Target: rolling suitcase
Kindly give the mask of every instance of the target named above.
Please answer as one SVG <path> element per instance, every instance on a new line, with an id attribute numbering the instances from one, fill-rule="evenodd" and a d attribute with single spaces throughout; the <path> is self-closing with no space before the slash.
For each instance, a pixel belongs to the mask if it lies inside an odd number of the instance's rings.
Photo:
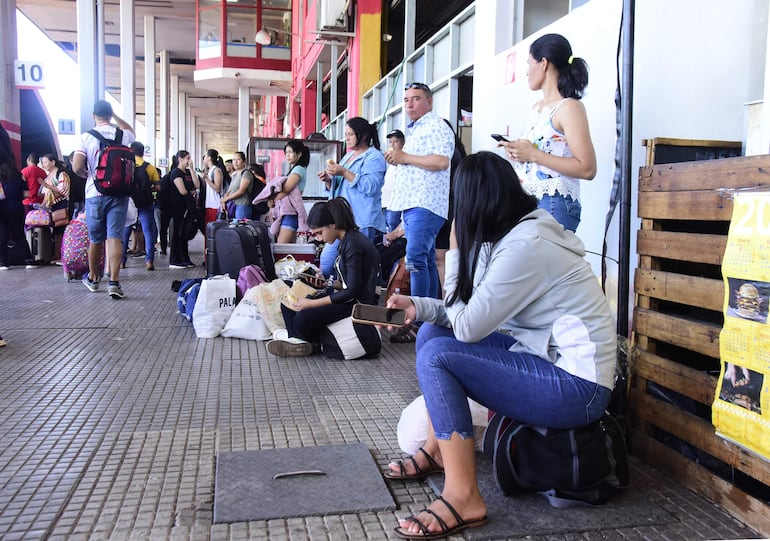
<path id="1" fill-rule="evenodd" d="M 90 244 L 86 223 L 77 219 L 73 219 L 66 227 L 62 237 L 61 252 L 61 261 L 66 281 L 82 278 L 83 274 L 89 272 L 88 252 Z M 102 258 L 100 264 L 101 268 L 104 269 L 104 253 L 102 253 Z"/>
<path id="2" fill-rule="evenodd" d="M 216 233 L 220 228 L 227 227 L 230 223 L 226 220 L 221 220 L 217 220 L 206 225 L 205 238 L 205 263 L 207 274 L 207 276 L 212 276 L 222 274 L 217 256 L 216 243 Z"/>
<path id="3" fill-rule="evenodd" d="M 228 227 L 221 227 L 215 230 L 215 250 L 220 274 L 227 274 L 232 278 L 237 279 L 240 269 L 247 265 L 256 264 L 264 270 L 267 280 L 271 281 L 276 278 L 273 258 L 270 245 L 269 231 L 265 223 L 249 220 L 241 220 L 230 223 Z"/>
<path id="4" fill-rule="evenodd" d="M 30 247 L 31 253 L 36 264 L 49 264 L 51 260 L 53 249 L 53 243 L 51 229 L 47 226 L 42 227 L 34 227 L 26 230 L 26 240 Z"/>

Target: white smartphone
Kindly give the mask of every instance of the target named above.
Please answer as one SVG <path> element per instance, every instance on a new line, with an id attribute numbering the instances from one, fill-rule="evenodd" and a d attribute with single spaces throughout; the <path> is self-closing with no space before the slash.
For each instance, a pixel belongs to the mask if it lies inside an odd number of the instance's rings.
<path id="1" fill-rule="evenodd" d="M 352 317 L 353 322 L 371 325 L 379 325 L 397 327 L 401 327 L 405 325 L 406 314 L 404 310 L 389 308 L 382 306 L 357 303 L 353 306 Z"/>

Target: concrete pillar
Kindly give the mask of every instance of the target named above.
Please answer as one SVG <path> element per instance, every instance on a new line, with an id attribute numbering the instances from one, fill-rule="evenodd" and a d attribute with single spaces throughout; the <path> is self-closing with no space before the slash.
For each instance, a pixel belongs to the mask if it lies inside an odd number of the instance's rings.
<path id="1" fill-rule="evenodd" d="M 96 10 L 96 3 L 92 0 L 76 0 L 78 53 L 78 68 L 80 76 L 80 132 L 93 128 L 93 104 L 103 96 L 98 93 L 97 69 Z"/>
<path id="2" fill-rule="evenodd" d="M 121 101 L 123 112 L 122 118 L 132 126 L 136 126 L 136 75 L 135 60 L 136 56 L 135 37 L 136 31 L 134 13 L 134 0 L 120 0 L 120 39 Z"/>
<path id="3" fill-rule="evenodd" d="M 167 49 L 160 51 L 160 102 L 159 109 L 160 115 L 159 136 L 160 144 L 159 149 L 160 157 L 164 157 L 168 159 L 169 167 L 171 163 L 171 156 L 169 144 L 170 135 L 169 126 L 169 98 L 170 74 L 169 53 Z"/>
<path id="4" fill-rule="evenodd" d="M 98 99 L 106 99 L 106 90 L 105 75 L 106 71 L 105 62 L 105 37 L 104 32 L 105 24 L 106 0 L 96 0 L 96 56 L 96 73 L 97 95 Z"/>
<path id="5" fill-rule="evenodd" d="M 238 91 L 238 150 L 246 152 L 246 148 L 249 141 L 249 117 L 250 95 L 250 87 L 246 86 L 239 86 Z"/>
<path id="6" fill-rule="evenodd" d="M 21 150 L 21 138 L 19 92 L 15 85 L 14 62 L 18 56 L 17 47 L 16 14 L 16 5 L 15 0 L 2 0 L 0 6 L 0 123 L 9 135 L 13 151 L 15 164 L 20 167 L 22 163 Z"/>
<path id="7" fill-rule="evenodd" d="M 155 18 L 151 16 L 144 16 L 144 43 L 145 59 L 144 63 L 145 73 L 145 94 L 144 98 L 145 110 L 145 116 L 144 123 L 146 128 L 145 145 L 149 148 L 149 152 L 145 158 L 152 163 L 157 165 L 158 152 L 156 138 L 156 113 L 157 109 L 156 94 L 155 51 Z"/>
<path id="8" fill-rule="evenodd" d="M 339 46 L 335 44 L 330 45 L 331 55 L 331 65 L 330 88 L 330 122 L 337 118 L 338 112 L 337 108 L 338 98 L 338 87 L 337 83 L 338 79 L 338 68 Z M 322 81 L 318 81 L 318 84 L 316 89 L 320 94 L 322 91 Z"/>
<path id="9" fill-rule="evenodd" d="M 415 48 L 416 9 L 416 0 L 406 0 L 405 5 L 404 37 L 404 58 L 406 58 L 414 52 Z"/>
<path id="10" fill-rule="evenodd" d="M 177 124 L 178 128 L 177 132 L 179 148 L 189 150 L 192 145 L 192 141 L 189 136 L 187 123 L 188 117 L 187 94 L 183 92 L 179 92 L 177 100 L 178 104 L 177 113 Z"/>
<path id="11" fill-rule="evenodd" d="M 322 127 L 322 115 L 323 107 L 322 102 L 323 92 L 321 91 L 316 93 L 316 113 L 315 126 L 312 131 L 320 131 Z M 324 67 L 323 63 L 319 61 L 316 66 L 316 79 L 318 87 L 322 89 L 324 74 Z"/>
<path id="12" fill-rule="evenodd" d="M 169 96 L 170 98 L 169 121 L 169 146 L 171 153 L 175 153 L 179 150 L 185 149 L 183 139 L 179 127 L 179 77 L 175 75 L 170 76 Z"/>

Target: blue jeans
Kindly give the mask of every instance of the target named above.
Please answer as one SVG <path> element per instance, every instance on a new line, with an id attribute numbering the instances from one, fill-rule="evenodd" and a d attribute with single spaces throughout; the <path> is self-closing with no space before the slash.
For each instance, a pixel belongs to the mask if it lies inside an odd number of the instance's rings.
<path id="1" fill-rule="evenodd" d="M 122 240 L 125 226 L 129 197 L 96 196 L 86 199 L 86 222 L 90 242 L 96 244 L 102 243 L 107 239 L 115 239 Z"/>
<path id="2" fill-rule="evenodd" d="M 416 367 L 418 379 L 437 439 L 447 440 L 455 431 L 463 438 L 473 438 L 473 426 L 467 398 L 516 420 L 534 425 L 555 428 L 570 428 L 582 426 L 599 419 L 609 402 L 611 390 L 573 375 L 557 367 L 548 360 L 523 352 L 513 352 L 508 350 L 516 341 L 512 336 L 495 332 L 476 343 L 464 343 L 455 338 L 451 329 L 426 323 L 420 327 L 416 342 Z"/>
<path id="3" fill-rule="evenodd" d="M 410 291 L 413 296 L 440 298 L 439 291 L 439 278 L 436 264 L 435 243 L 437 235 L 444 223 L 445 219 L 423 208 L 415 207 L 403 211 L 403 219 L 406 241 L 406 258 L 407 268 L 410 272 Z"/>
<path id="4" fill-rule="evenodd" d="M 339 240 L 336 240 L 332 243 L 326 243 L 321 252 L 319 260 L 320 270 L 323 275 L 328 278 L 336 274 L 334 266 L 338 250 Z"/>
<path id="5" fill-rule="evenodd" d="M 251 205 L 235 205 L 235 219 L 252 219 L 252 209 Z"/>
<path id="6" fill-rule="evenodd" d="M 582 209 L 581 204 L 570 196 L 563 196 L 557 191 L 554 196 L 546 195 L 539 201 L 538 207 L 547 211 L 567 230 L 575 232 L 580 222 L 581 212 Z"/>
<path id="7" fill-rule="evenodd" d="M 374 243 L 376 243 L 379 235 L 381 242 L 382 233 L 374 227 L 363 227 L 359 229 L 361 233 L 365 235 L 368 239 Z"/>
<path id="8" fill-rule="evenodd" d="M 138 208 L 137 210 L 139 222 L 141 223 L 142 231 L 145 241 L 145 262 L 154 262 L 154 244 L 157 233 L 155 219 L 155 210 L 153 206 Z M 123 262 L 126 262 L 128 246 L 132 227 L 126 227 L 124 231 L 123 242 Z"/>
<path id="9" fill-rule="evenodd" d="M 384 209 L 384 215 L 385 219 L 388 233 L 397 229 L 401 222 L 401 211 L 395 211 Z"/>

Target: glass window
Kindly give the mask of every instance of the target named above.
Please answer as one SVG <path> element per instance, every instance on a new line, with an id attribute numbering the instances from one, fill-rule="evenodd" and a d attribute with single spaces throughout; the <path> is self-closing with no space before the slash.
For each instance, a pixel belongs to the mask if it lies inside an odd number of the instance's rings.
<path id="1" fill-rule="evenodd" d="M 239 57 L 256 58 L 256 45 L 254 41 L 254 37 L 256 33 L 256 10 L 239 8 L 228 5 L 227 10 L 226 30 L 227 32 L 227 49 L 226 56 L 233 57 Z"/>
<path id="2" fill-rule="evenodd" d="M 271 38 L 271 45 L 279 47 L 291 47 L 291 27 L 292 23 L 291 16 L 291 11 L 263 9 L 261 13 L 262 19 L 262 27 L 266 29 L 270 34 Z"/>
<path id="3" fill-rule="evenodd" d="M 221 57 L 221 38 L 220 34 L 221 16 L 221 8 L 212 8 L 199 11 L 199 26 L 198 58 L 204 59 Z"/>
<path id="4" fill-rule="evenodd" d="M 291 8 L 291 0 L 262 0 L 262 7 L 265 8 L 281 9 L 290 10 Z"/>

